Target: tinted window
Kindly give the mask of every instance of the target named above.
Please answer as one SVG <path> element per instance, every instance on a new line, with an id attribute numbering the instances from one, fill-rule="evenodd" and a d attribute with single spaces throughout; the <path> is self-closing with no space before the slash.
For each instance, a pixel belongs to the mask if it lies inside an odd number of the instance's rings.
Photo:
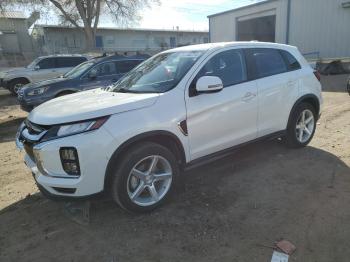
<path id="1" fill-rule="evenodd" d="M 220 53 L 211 58 L 203 67 L 197 75 L 196 80 L 202 76 L 217 76 L 222 80 L 224 87 L 236 84 L 247 80 L 246 68 L 243 54 L 241 50 L 229 50 Z"/>
<path id="2" fill-rule="evenodd" d="M 284 50 L 281 50 L 281 52 L 284 57 L 287 64 L 289 70 L 296 70 L 301 68 L 300 64 L 299 63 L 295 57 L 291 54 L 288 52 Z"/>
<path id="3" fill-rule="evenodd" d="M 123 61 L 118 61 L 116 62 L 117 72 L 120 73 L 126 73 L 128 72 L 136 66 L 141 63 L 141 60 L 127 60 Z"/>
<path id="4" fill-rule="evenodd" d="M 287 71 L 287 68 L 283 58 L 282 57 L 279 51 L 274 49 L 253 49 L 252 51 L 253 61 L 255 64 L 256 70 L 256 74 L 258 78 L 269 76 L 285 72 Z"/>
<path id="5" fill-rule="evenodd" d="M 117 74 L 116 66 L 114 62 L 105 62 L 107 63 L 103 63 L 99 65 L 98 65 L 93 69 L 91 70 L 96 70 L 97 72 L 97 76 L 105 76 L 115 74 Z"/>
<path id="6" fill-rule="evenodd" d="M 41 60 L 38 64 L 38 65 L 40 68 L 41 69 L 48 69 L 55 68 L 55 58 L 45 58 Z"/>
<path id="7" fill-rule="evenodd" d="M 85 57 L 58 57 L 60 58 L 56 58 L 57 63 L 57 67 L 59 68 L 68 67 L 74 67 L 87 60 Z"/>

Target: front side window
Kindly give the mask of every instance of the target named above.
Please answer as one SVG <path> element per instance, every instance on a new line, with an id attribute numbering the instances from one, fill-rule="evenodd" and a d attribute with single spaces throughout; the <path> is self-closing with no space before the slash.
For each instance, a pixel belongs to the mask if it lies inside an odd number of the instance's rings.
<path id="1" fill-rule="evenodd" d="M 99 65 L 98 65 L 94 68 L 91 70 L 96 70 L 97 72 L 96 76 L 106 76 L 110 75 L 117 74 L 116 64 L 113 62 L 105 62 L 107 63 L 103 63 Z"/>
<path id="2" fill-rule="evenodd" d="M 224 51 L 212 57 L 203 67 L 198 74 L 195 79 L 197 80 L 203 76 L 215 76 L 219 77 L 222 81 L 224 87 L 230 86 L 236 84 L 246 81 L 247 77 L 245 61 L 244 56 L 241 50 L 235 49 L 233 50 Z"/>
<path id="3" fill-rule="evenodd" d="M 269 76 L 281 73 L 288 72 L 287 67 L 281 54 L 277 49 L 260 48 L 256 49 L 251 49 L 252 54 L 253 62 L 255 65 L 257 78 L 260 78 Z"/>
<path id="4" fill-rule="evenodd" d="M 162 93 L 168 91 L 176 86 L 195 63 L 204 52 L 202 51 L 180 51 L 176 52 L 168 52 L 159 54 L 147 60 L 132 70 L 112 86 L 112 91 L 119 92 L 149 93 Z"/>
<path id="5" fill-rule="evenodd" d="M 41 60 L 37 65 L 38 65 L 40 69 L 48 69 L 55 68 L 55 58 L 45 58 Z"/>
<path id="6" fill-rule="evenodd" d="M 94 62 L 90 61 L 88 61 L 81 64 L 80 64 L 69 71 L 65 74 L 64 73 L 63 78 L 73 78 L 81 76 L 84 72 L 94 65 Z"/>

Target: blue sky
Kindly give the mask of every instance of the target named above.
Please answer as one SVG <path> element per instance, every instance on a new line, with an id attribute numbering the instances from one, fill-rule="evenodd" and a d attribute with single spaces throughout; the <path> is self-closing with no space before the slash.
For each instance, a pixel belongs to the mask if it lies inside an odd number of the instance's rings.
<path id="1" fill-rule="evenodd" d="M 224 11 L 245 5 L 256 3 L 263 0 L 160 0 L 160 4 L 153 4 L 150 8 L 146 8 L 140 12 L 141 20 L 136 23 L 131 25 L 130 27 L 163 29 L 169 29 L 176 28 L 178 25 L 180 30 L 208 30 L 208 20 L 207 16 L 216 13 Z M 39 23 L 48 24 L 56 24 L 58 23 L 53 10 L 52 15 L 44 16 L 40 19 Z M 99 26 L 108 27 L 118 27 L 118 24 L 112 21 L 112 19 L 108 17 L 101 17 L 100 24 Z"/>

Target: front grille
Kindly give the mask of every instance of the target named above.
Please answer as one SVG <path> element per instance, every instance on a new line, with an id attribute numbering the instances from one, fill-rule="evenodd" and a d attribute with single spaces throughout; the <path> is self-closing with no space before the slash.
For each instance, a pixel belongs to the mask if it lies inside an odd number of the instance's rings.
<path id="1" fill-rule="evenodd" d="M 49 127 L 38 125 L 31 122 L 27 119 L 25 121 L 25 125 L 28 130 L 30 134 L 35 135 L 37 135 L 49 129 Z"/>

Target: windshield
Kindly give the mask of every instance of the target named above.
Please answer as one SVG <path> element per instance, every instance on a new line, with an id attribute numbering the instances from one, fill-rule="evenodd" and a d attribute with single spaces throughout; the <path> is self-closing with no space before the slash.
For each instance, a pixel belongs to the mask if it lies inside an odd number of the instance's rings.
<path id="1" fill-rule="evenodd" d="M 69 71 L 63 75 L 63 78 L 74 78 L 79 76 L 89 68 L 94 65 L 94 62 L 88 61 L 81 64 L 80 64 Z"/>
<path id="2" fill-rule="evenodd" d="M 28 68 L 34 68 L 41 59 L 42 58 L 37 58 L 33 60 L 27 67 Z"/>
<path id="3" fill-rule="evenodd" d="M 159 54 L 147 60 L 131 71 L 127 74 L 111 87 L 111 90 L 115 92 L 151 93 L 162 93 L 174 88 L 183 77 L 203 53 L 203 51 L 184 51 L 182 52 L 172 52 Z"/>

